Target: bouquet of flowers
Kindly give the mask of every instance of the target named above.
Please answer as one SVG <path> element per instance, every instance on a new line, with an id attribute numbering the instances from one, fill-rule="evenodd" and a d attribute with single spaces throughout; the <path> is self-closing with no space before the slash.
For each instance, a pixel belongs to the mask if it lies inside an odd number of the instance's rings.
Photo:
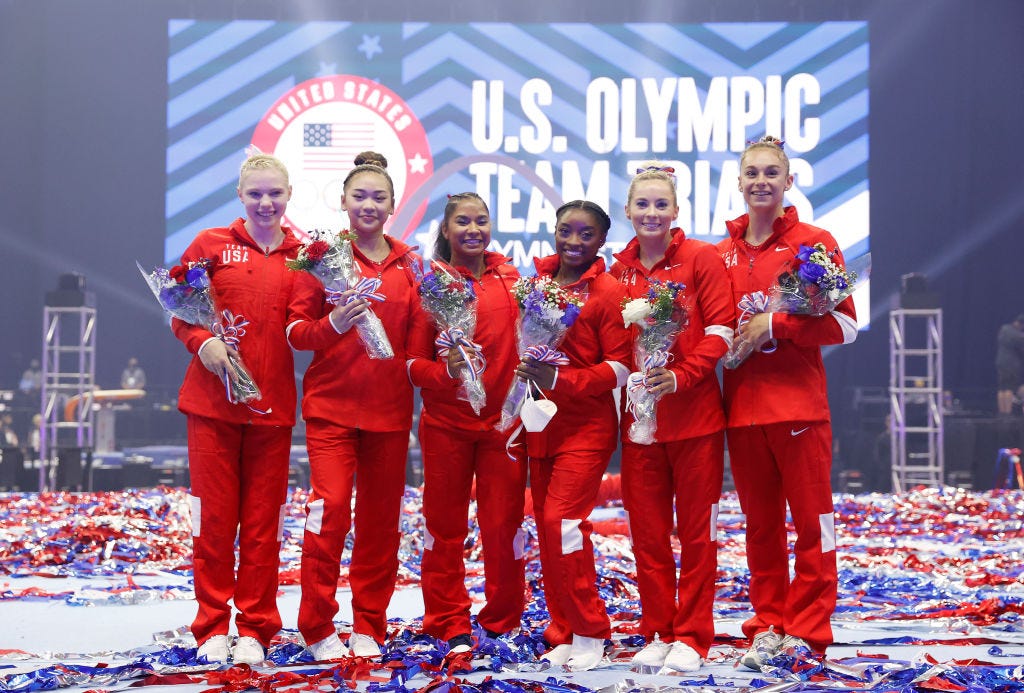
<path id="1" fill-rule="evenodd" d="M 656 407 L 658 398 L 647 389 L 647 377 L 652 369 L 667 366 L 671 356 L 670 351 L 678 336 L 686 328 L 688 321 L 688 312 L 684 304 L 684 284 L 676 282 L 665 282 L 653 281 L 650 286 L 647 295 L 624 303 L 622 313 L 625 327 L 636 324 L 640 330 L 634 345 L 634 360 L 643 370 L 630 374 L 627 384 L 627 410 L 634 416 L 628 432 L 630 440 L 639 444 L 648 445 L 654 443 L 657 426 Z"/>
<path id="2" fill-rule="evenodd" d="M 470 404 L 477 416 L 487 401 L 481 377 L 486 365 L 480 346 L 472 341 L 476 323 L 476 309 L 477 299 L 471 282 L 464 279 L 459 273 L 435 260 L 431 265 L 431 271 L 425 274 L 419 286 L 419 293 L 423 307 L 433 318 L 440 332 L 435 340 L 439 356 L 446 358 L 450 349 L 458 349 L 468 366 L 460 371 L 461 384 L 458 396 Z M 466 348 L 474 349 L 477 354 L 475 359 L 468 355 Z"/>
<path id="3" fill-rule="evenodd" d="M 356 263 L 352 247 L 355 236 L 347 231 L 335 234 L 325 231 L 315 230 L 310 235 L 310 240 L 303 245 L 295 259 L 286 262 L 287 268 L 297 271 L 308 271 L 320 280 L 325 289 L 327 301 L 333 305 L 350 302 L 359 298 L 382 302 L 386 297 L 378 291 L 381 279 L 363 277 Z M 359 337 L 366 348 L 368 356 L 373 359 L 389 359 L 394 357 L 394 352 L 382 323 L 372 310 L 368 310 L 365 317 L 355 325 Z M 348 291 L 356 291 L 345 299 L 342 295 Z"/>
<path id="4" fill-rule="evenodd" d="M 767 293 L 755 292 L 744 296 L 738 305 L 741 312 L 738 323 L 741 327 L 755 314 L 763 312 L 775 312 L 819 316 L 824 316 L 854 292 L 859 282 L 864 281 L 870 274 L 870 253 L 861 256 L 844 268 L 833 261 L 839 249 L 829 252 L 821 242 L 811 246 L 801 245 L 796 257 L 796 266 L 783 273 Z M 754 351 L 748 343 L 736 341 L 723 358 L 723 366 L 734 370 Z M 762 353 L 772 353 L 778 347 L 774 339 L 761 347 Z"/>
<path id="5" fill-rule="evenodd" d="M 236 316 L 229 310 L 217 311 L 208 273 L 210 262 L 206 258 L 173 267 L 169 270 L 161 267 L 149 273 L 137 262 L 140 272 L 160 304 L 167 313 L 189 324 L 206 328 L 227 344 L 237 349 L 248 322 L 240 315 Z M 252 376 L 241 361 L 233 357 L 229 358 L 235 378 L 230 378 L 227 372 L 220 374 L 225 386 L 227 399 L 232 403 L 245 403 L 260 399 L 262 395 Z"/>
<path id="6" fill-rule="evenodd" d="M 520 319 L 516 329 L 521 358 L 529 357 L 541 362 L 553 365 L 567 365 L 568 359 L 556 348 L 579 315 L 585 299 L 584 295 L 561 288 L 551 277 L 519 277 L 511 290 L 520 308 Z M 506 396 L 497 429 L 504 432 L 513 426 L 529 393 L 530 383 L 515 377 Z"/>

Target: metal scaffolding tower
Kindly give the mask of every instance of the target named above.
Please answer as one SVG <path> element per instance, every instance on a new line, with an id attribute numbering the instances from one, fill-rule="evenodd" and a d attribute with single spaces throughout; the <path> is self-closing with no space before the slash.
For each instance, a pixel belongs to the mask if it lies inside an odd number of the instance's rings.
<path id="1" fill-rule="evenodd" d="M 83 484 L 81 459 L 82 453 L 92 451 L 94 434 L 93 393 L 95 389 L 96 325 L 96 308 L 87 305 L 69 306 L 45 305 L 43 319 L 43 341 L 40 449 L 40 491 L 62 486 L 82 488 Z M 56 485 L 52 473 L 58 471 Z M 57 471 L 58 463 L 63 469 Z"/>
<path id="2" fill-rule="evenodd" d="M 944 482 L 944 438 L 942 344 L 942 310 L 937 308 L 898 308 L 890 311 L 890 430 L 893 491 L 901 492 L 915 485 L 941 486 Z"/>

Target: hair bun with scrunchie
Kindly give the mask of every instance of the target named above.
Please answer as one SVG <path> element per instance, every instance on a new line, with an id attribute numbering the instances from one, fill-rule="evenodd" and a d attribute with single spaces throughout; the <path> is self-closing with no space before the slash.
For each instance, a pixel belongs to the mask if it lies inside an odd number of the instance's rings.
<path id="1" fill-rule="evenodd" d="M 371 165 L 381 167 L 379 168 L 387 169 L 388 163 L 386 157 L 382 154 L 372 151 L 365 151 L 360 153 L 355 157 L 354 162 L 355 166 Z"/>

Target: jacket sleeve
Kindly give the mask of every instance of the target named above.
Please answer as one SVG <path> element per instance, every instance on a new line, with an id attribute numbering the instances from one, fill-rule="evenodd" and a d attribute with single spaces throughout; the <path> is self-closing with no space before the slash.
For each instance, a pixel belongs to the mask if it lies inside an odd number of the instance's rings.
<path id="1" fill-rule="evenodd" d="M 456 388 L 460 382 L 448 375 L 447 360 L 437 357 L 434 343 L 437 333 L 432 319 L 422 307 L 420 300 L 412 301 L 410 320 L 410 326 L 407 337 L 407 361 L 409 377 L 413 385 L 422 389 L 447 390 Z"/>
<path id="2" fill-rule="evenodd" d="M 586 396 L 595 396 L 622 386 L 628 376 L 631 356 L 630 334 L 623 324 L 619 307 L 624 290 L 617 282 L 600 296 L 590 299 L 598 302 L 596 309 L 580 327 L 584 328 L 573 337 L 588 341 L 588 348 L 593 347 L 601 361 L 586 367 L 560 367 L 554 388 L 556 392 Z"/>
<path id="3" fill-rule="evenodd" d="M 694 275 L 696 287 L 696 299 L 704 325 L 704 334 L 691 350 L 669 367 L 676 379 L 676 392 L 692 387 L 704 379 L 716 366 L 719 359 L 724 355 L 731 344 L 733 330 L 731 326 L 734 321 L 731 284 L 723 260 L 713 246 L 706 246 L 695 257 Z"/>
<path id="4" fill-rule="evenodd" d="M 811 347 L 851 343 L 856 339 L 858 332 L 857 318 L 852 295 L 846 298 L 829 313 L 823 316 L 817 316 L 773 313 L 771 322 L 772 336 L 778 339 L 788 339 L 798 346 Z M 836 242 L 830 234 L 825 234 L 822 240 L 828 248 L 837 248 L 833 261 L 845 268 L 845 262 Z"/>
<path id="5" fill-rule="evenodd" d="M 287 327 L 287 335 L 290 345 L 297 350 L 319 350 L 327 348 L 342 337 L 334 327 L 329 318 L 331 306 L 326 302 L 326 295 L 320 282 L 309 273 L 305 272 L 295 281 L 293 301 L 290 306 L 289 323 Z"/>

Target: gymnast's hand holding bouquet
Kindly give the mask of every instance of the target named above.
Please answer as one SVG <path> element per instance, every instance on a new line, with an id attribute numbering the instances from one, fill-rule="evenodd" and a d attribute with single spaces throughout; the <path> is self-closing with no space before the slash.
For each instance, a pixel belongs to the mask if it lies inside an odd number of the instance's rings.
<path id="1" fill-rule="evenodd" d="M 481 376 L 486 366 L 486 361 L 479 345 L 472 341 L 477 319 L 477 299 L 471 282 L 463 278 L 459 272 L 440 261 L 434 260 L 430 264 L 431 271 L 425 274 L 418 289 L 422 306 L 432 317 L 439 331 L 435 342 L 440 356 L 447 358 L 449 374 L 457 373 L 461 383 L 459 397 L 469 403 L 475 414 L 479 415 L 486 403 L 486 394 Z"/>
<path id="2" fill-rule="evenodd" d="M 208 329 L 216 339 L 209 339 L 199 350 L 198 357 L 206 368 L 221 377 L 228 401 L 232 403 L 246 403 L 261 399 L 262 395 L 252 376 L 244 364 L 239 351 L 239 345 L 249 323 L 242 315 L 235 315 L 229 310 L 218 311 L 215 306 L 214 293 L 210 282 L 209 271 L 212 264 L 206 257 L 193 261 L 187 261 L 170 269 L 158 268 L 148 273 L 137 263 L 138 268 L 156 298 L 167 314 L 191 325 Z"/>
<path id="3" fill-rule="evenodd" d="M 520 309 L 520 318 L 517 329 L 520 358 L 539 366 L 544 365 L 551 366 L 566 365 L 569 361 L 557 348 L 578 316 L 585 299 L 582 294 L 562 288 L 552 277 L 547 276 L 521 277 L 513 287 L 512 292 Z M 498 430 L 505 431 L 513 426 L 528 399 L 533 400 L 531 387 L 542 389 L 529 380 L 517 377 L 513 381 L 503 404 Z"/>
<path id="4" fill-rule="evenodd" d="M 369 306 L 369 300 L 383 302 L 386 298 L 379 291 L 381 279 L 362 276 L 356 263 L 352 247 L 355 234 L 345 231 L 335 235 L 324 231 L 314 231 L 295 259 L 287 263 L 288 268 L 297 271 L 305 270 L 320 280 L 324 287 L 328 302 L 336 306 L 330 317 L 337 329 L 343 331 L 353 324 L 371 359 L 389 359 L 394 357 L 394 351 L 380 319 Z"/>
<path id="5" fill-rule="evenodd" d="M 860 256 L 845 267 L 839 247 L 827 248 L 821 241 L 811 246 L 801 244 L 790 266 L 766 292 L 756 291 L 744 295 L 738 305 L 740 312 L 738 327 L 739 336 L 723 359 L 724 367 L 734 369 L 744 362 L 758 347 L 762 353 L 770 354 L 778 347 L 774 338 L 763 342 L 753 335 L 758 333 L 751 321 L 758 314 L 780 313 L 821 317 L 831 312 L 861 284 L 866 281 L 870 273 L 870 253 Z"/>
<path id="6" fill-rule="evenodd" d="M 634 343 L 634 361 L 642 370 L 630 374 L 626 388 L 627 408 L 634 418 L 628 433 L 630 440 L 636 443 L 649 445 L 654 442 L 657 423 L 656 405 L 662 394 L 673 391 L 666 386 L 653 386 L 648 379 L 652 374 L 659 374 L 668 366 L 672 348 L 678 336 L 687 326 L 687 311 L 684 305 L 685 284 L 671 281 L 664 282 L 652 281 L 647 295 L 625 302 L 622 312 L 625 326 L 636 325 L 639 330 Z M 674 384 L 674 378 L 669 374 L 670 382 Z"/>

